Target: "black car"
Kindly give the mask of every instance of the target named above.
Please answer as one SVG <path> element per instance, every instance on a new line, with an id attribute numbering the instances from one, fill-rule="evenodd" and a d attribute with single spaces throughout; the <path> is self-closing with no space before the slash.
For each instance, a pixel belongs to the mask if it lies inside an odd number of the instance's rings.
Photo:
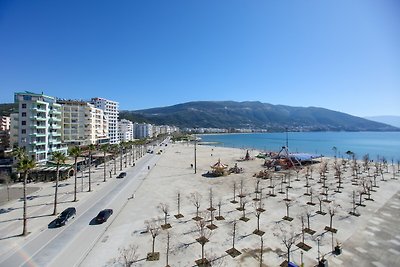
<path id="1" fill-rule="evenodd" d="M 122 172 L 116 177 L 119 178 L 124 178 L 126 176 L 126 172 Z"/>
<path id="2" fill-rule="evenodd" d="M 66 224 L 66 222 L 75 217 L 76 213 L 76 209 L 74 207 L 70 207 L 66 209 L 58 216 L 55 221 L 55 226 L 58 227 L 62 226 Z"/>
<path id="3" fill-rule="evenodd" d="M 97 215 L 95 219 L 97 223 L 101 223 L 106 222 L 109 217 L 113 214 L 113 210 L 111 209 L 105 209 L 101 211 L 100 211 L 98 215 Z"/>

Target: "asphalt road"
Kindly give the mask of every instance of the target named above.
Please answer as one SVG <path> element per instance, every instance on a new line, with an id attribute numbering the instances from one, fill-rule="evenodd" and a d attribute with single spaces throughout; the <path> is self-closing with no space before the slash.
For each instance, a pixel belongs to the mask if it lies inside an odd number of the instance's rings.
<path id="1" fill-rule="evenodd" d="M 158 159 L 157 154 L 146 154 L 143 158 L 136 162 L 136 166 L 128 168 L 124 170 L 127 174 L 126 178 L 110 180 L 108 185 L 104 187 L 98 192 L 85 201 L 76 205 L 77 215 L 64 226 L 59 228 L 47 228 L 33 239 L 29 241 L 21 247 L 5 255 L 0 260 L 0 266 L 77 266 L 81 263 L 92 248 L 101 237 L 126 203 L 128 199 L 140 185 L 149 171 L 147 166 L 154 166 Z M 97 215 L 99 211 L 106 208 L 112 208 L 114 212 L 107 222 L 98 225 L 93 223 L 93 218 Z"/>

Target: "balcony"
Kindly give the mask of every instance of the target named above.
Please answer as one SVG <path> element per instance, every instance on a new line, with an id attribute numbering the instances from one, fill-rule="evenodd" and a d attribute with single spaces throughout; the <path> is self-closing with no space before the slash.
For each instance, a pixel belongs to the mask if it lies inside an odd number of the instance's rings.
<path id="1" fill-rule="evenodd" d="M 46 129 L 46 125 L 45 124 L 41 125 L 33 124 L 29 127 L 39 129 Z"/>
<path id="2" fill-rule="evenodd" d="M 40 141 L 36 140 L 34 141 L 32 141 L 31 144 L 37 146 L 41 146 L 42 144 L 42 146 L 46 145 L 46 141 L 44 140 L 38 140 Z"/>
<path id="3" fill-rule="evenodd" d="M 59 125 L 54 125 L 54 124 L 49 127 L 52 129 L 61 129 L 61 126 Z"/>
<path id="4" fill-rule="evenodd" d="M 40 116 L 34 115 L 35 116 L 30 116 L 31 121 L 32 120 L 41 121 L 45 121 L 48 119 L 44 116 Z"/>
<path id="5" fill-rule="evenodd" d="M 53 109 L 53 111 L 52 109 L 50 113 L 53 114 L 57 114 L 61 115 L 61 111 Z"/>
<path id="6" fill-rule="evenodd" d="M 56 117 L 52 116 L 54 117 L 50 117 L 49 121 L 50 119 L 50 122 L 61 122 L 61 118 Z"/>
<path id="7" fill-rule="evenodd" d="M 30 136 L 39 137 L 45 137 L 46 135 L 46 133 L 39 133 L 35 132 L 37 133 L 31 133 Z"/>
<path id="8" fill-rule="evenodd" d="M 39 112 L 47 112 L 46 108 L 44 107 L 33 107 L 33 110 Z"/>

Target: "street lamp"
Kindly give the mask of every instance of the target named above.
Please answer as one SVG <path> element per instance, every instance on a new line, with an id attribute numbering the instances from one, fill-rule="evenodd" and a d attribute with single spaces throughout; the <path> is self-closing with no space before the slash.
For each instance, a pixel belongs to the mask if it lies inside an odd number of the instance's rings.
<path id="1" fill-rule="evenodd" d="M 195 133 L 194 135 L 194 139 L 195 137 L 194 144 L 194 165 L 195 175 L 197 172 L 197 148 L 196 143 L 197 145 L 197 138 Z"/>

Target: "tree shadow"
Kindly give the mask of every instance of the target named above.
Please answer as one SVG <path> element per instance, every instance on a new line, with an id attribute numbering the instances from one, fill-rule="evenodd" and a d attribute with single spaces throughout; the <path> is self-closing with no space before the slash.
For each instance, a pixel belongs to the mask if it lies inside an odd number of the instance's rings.
<path id="1" fill-rule="evenodd" d="M 9 236 L 8 236 L 0 238 L 0 242 L 2 240 L 5 240 L 17 237 L 21 237 L 24 235 L 20 234 L 15 235 Z"/>

